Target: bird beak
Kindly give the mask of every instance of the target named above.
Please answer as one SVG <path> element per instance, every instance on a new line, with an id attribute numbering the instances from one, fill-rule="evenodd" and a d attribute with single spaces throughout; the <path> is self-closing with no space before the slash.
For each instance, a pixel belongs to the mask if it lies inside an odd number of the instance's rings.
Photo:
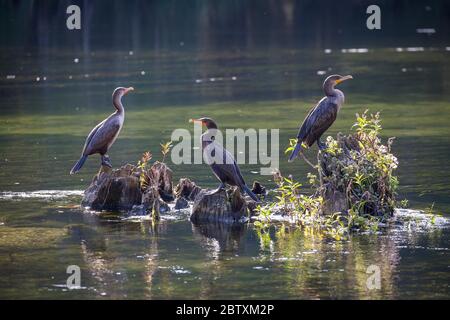
<path id="1" fill-rule="evenodd" d="M 354 78 L 350 75 L 346 75 L 348 76 L 344 76 L 339 79 L 335 81 L 335 84 L 338 84 L 346 80 L 352 79 Z"/>
<path id="2" fill-rule="evenodd" d="M 203 121 L 198 119 L 191 119 L 190 118 L 189 123 L 201 123 L 199 124 L 203 125 Z"/>
<path id="3" fill-rule="evenodd" d="M 124 94 L 125 95 L 131 91 L 134 91 L 134 88 L 132 87 L 128 87 L 130 88 L 125 89 Z"/>

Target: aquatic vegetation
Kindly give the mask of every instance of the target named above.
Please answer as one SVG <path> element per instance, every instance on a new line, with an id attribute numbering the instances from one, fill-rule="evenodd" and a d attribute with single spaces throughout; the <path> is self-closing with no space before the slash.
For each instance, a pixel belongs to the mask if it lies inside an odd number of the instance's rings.
<path id="1" fill-rule="evenodd" d="M 387 146 L 383 144 L 380 137 L 381 128 L 381 121 L 379 113 L 368 115 L 367 109 L 362 115 L 356 114 L 356 121 L 352 128 L 355 132 L 346 136 L 338 133 L 337 140 L 330 136 L 326 140 L 326 149 L 318 153 L 318 164 L 314 166 L 318 174 L 308 173 L 307 177 L 310 183 L 316 191 L 310 196 L 301 191 L 302 184 L 290 178 L 283 177 L 279 171 L 275 179 L 278 186 L 275 197 L 276 201 L 272 205 L 258 206 L 259 220 L 269 221 L 271 213 L 283 214 L 304 225 L 316 225 L 327 234 L 338 239 L 352 230 L 362 230 L 377 231 L 379 227 L 379 222 L 386 221 L 393 213 L 396 206 L 396 192 L 399 182 L 394 172 L 398 165 L 398 159 L 391 153 L 391 148 L 394 138 L 388 139 Z M 292 150 L 295 141 L 290 140 L 290 144 L 285 152 Z M 257 227 L 266 227 L 261 222 Z M 407 204 L 404 199 L 401 204 Z"/>

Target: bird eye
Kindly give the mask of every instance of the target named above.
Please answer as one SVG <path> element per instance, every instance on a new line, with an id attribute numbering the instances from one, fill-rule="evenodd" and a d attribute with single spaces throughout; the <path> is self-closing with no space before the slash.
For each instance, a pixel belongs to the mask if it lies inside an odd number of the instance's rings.
<path id="1" fill-rule="evenodd" d="M 215 137 L 213 136 L 211 136 L 211 140 L 215 140 Z"/>

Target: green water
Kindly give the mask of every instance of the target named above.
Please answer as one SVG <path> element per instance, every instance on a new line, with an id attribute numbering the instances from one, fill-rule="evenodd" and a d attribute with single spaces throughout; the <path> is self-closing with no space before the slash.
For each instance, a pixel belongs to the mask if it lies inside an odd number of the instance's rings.
<path id="1" fill-rule="evenodd" d="M 280 128 L 280 143 L 283 150 L 289 137 L 295 136 L 298 126 L 309 109 L 322 95 L 321 86 L 324 76 L 317 72 L 352 74 L 355 79 L 340 85 L 346 96 L 346 103 L 329 133 L 349 132 L 356 112 L 381 111 L 384 138 L 395 136 L 394 153 L 399 157 L 400 199 L 407 198 L 413 209 L 426 209 L 434 204 L 434 212 L 450 217 L 450 148 L 449 144 L 450 52 L 443 48 L 425 48 L 422 53 L 377 48 L 365 53 L 344 53 L 337 49 L 332 52 L 294 50 L 230 51 L 113 52 L 97 51 L 87 54 L 70 52 L 22 53 L 2 49 L 0 60 L 0 95 L 1 99 L 0 136 L 0 298 L 16 299 L 23 298 L 145 298 L 156 299 L 187 298 L 276 298 L 289 299 L 372 298 L 376 299 L 411 298 L 450 298 L 449 231 L 447 223 L 422 228 L 395 226 L 377 234 L 361 234 L 344 241 L 325 239 L 302 229 L 289 229 L 283 234 L 273 227 L 270 245 L 264 246 L 252 226 L 192 226 L 186 213 L 174 213 L 157 225 L 147 221 L 124 221 L 117 217 L 102 217 L 81 211 L 78 207 L 80 195 L 98 169 L 99 157 L 92 156 L 78 175 L 71 176 L 67 174 L 77 159 L 88 131 L 113 110 L 110 102 L 112 90 L 119 85 L 135 87 L 135 92 L 125 97 L 126 119 L 121 135 L 109 152 L 114 166 L 138 160 L 143 151 L 150 150 L 159 158 L 159 142 L 168 141 L 174 128 L 192 129 L 187 119 L 206 115 L 215 118 L 222 128 Z M 176 178 L 188 176 L 204 187 L 215 187 L 217 182 L 206 165 L 172 166 Z M 289 165 L 281 149 L 280 168 L 284 174 L 292 174 L 306 184 L 307 165 L 300 160 Z M 65 286 L 68 265 L 80 265 L 82 290 L 68 290 Z M 381 268 L 381 290 L 368 290 L 366 268 L 373 264 Z M 260 165 L 242 165 L 241 169 L 248 183 L 256 179 L 271 187 L 270 177 L 258 175 Z M 313 159 L 315 147 L 307 155 Z M 40 190 L 54 190 L 50 192 L 32 193 Z"/>

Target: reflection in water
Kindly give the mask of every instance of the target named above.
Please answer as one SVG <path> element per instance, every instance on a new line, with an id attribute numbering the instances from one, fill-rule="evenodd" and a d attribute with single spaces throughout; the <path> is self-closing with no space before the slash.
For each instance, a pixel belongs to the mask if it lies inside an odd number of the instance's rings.
<path id="1" fill-rule="evenodd" d="M 194 225 L 187 220 L 173 220 L 130 222 L 108 213 L 99 216 L 72 209 L 64 209 L 61 214 L 58 206 L 46 214 L 46 230 L 59 233 L 55 241 L 31 245 L 33 228 L 17 228 L 0 225 L 0 269 L 12 277 L 0 277 L 0 297 L 27 297 L 54 298 L 145 298 L 149 299 L 196 298 L 205 299 L 238 298 L 340 299 L 444 298 L 448 296 L 449 223 L 444 217 L 435 226 L 415 215 L 409 222 L 405 210 L 401 215 L 403 220 L 375 234 L 355 234 L 342 242 L 328 239 L 311 229 L 279 224 L 269 228 L 268 239 L 262 238 L 252 225 L 228 224 Z M 82 290 L 64 290 L 67 265 L 79 264 L 82 274 Z M 381 289 L 369 290 L 367 286 L 368 277 L 367 268 L 372 265 L 380 267 Z M 2 228 L 16 229 L 14 241 L 2 238 Z M 68 236 L 59 231 L 70 221 Z M 29 287 L 42 288 L 38 291 L 25 290 Z M 36 254 L 37 248 L 46 255 Z"/>
<path id="2" fill-rule="evenodd" d="M 242 241 L 247 230 L 247 225 L 236 223 L 237 224 L 224 223 L 192 224 L 192 231 L 195 239 L 199 242 L 201 247 L 206 251 L 206 260 L 203 264 L 202 270 L 200 277 L 200 299 L 209 299 L 214 293 L 214 283 L 217 281 L 222 281 L 222 276 L 228 272 L 226 262 L 231 257 L 237 257 L 239 252 L 243 246 Z"/>
<path id="3" fill-rule="evenodd" d="M 242 240 L 247 229 L 247 225 L 241 224 L 215 223 L 211 223 L 209 224 L 192 224 L 192 229 L 194 236 L 206 250 L 209 258 L 217 261 L 222 255 L 230 255 L 238 253 L 241 245 Z"/>

